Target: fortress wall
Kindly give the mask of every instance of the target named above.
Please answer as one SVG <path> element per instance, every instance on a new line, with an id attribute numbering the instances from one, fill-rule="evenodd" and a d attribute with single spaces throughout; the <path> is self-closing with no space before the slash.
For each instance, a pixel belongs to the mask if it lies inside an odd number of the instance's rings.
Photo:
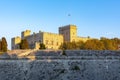
<path id="1" fill-rule="evenodd" d="M 49 48 L 54 49 L 59 49 L 59 47 L 61 44 L 62 42 L 63 44 L 63 36 L 61 35 L 52 33 L 44 32 L 43 35 L 43 42 L 49 50 Z"/>
<path id="2" fill-rule="evenodd" d="M 33 32 L 35 33 L 31 34 L 31 30 L 28 30 L 21 32 L 21 38 L 13 38 L 11 42 L 12 42 L 12 50 L 14 49 L 18 49 L 20 48 L 18 44 L 19 43 L 22 41 L 20 40 L 26 38 L 29 44 L 30 49 L 39 49 L 39 46 L 37 46 L 39 42 L 41 42 L 45 44 L 48 49 L 54 49 L 58 50 L 60 46 L 62 43 L 68 41 L 66 42 L 70 42 L 75 41 L 75 42 L 80 41 L 80 40 L 85 42 L 86 41 L 90 39 L 91 39 L 93 38 L 83 37 L 78 37 L 77 34 L 77 26 L 75 25 L 73 25 L 69 24 L 71 25 L 67 25 L 65 26 L 59 27 L 59 34 L 48 32 L 44 32 L 40 31 L 37 33 Z"/>
<path id="3" fill-rule="evenodd" d="M 81 56 L 120 56 L 120 51 L 116 51 L 104 50 L 65 50 L 66 57 L 67 56 L 76 56 L 74 57 L 78 56 L 76 57 Z M 38 56 L 60 56 L 61 57 L 63 51 L 61 50 L 55 50 L 57 51 L 49 50 L 38 50 L 33 53 L 28 54 L 30 55 L 34 55 L 34 54 Z"/>
<path id="4" fill-rule="evenodd" d="M 33 54 L 35 54 L 40 53 L 35 57 L 43 57 L 43 59 L 29 60 L 25 60 L 21 59 L 17 60 L 0 60 L 0 79 L 3 80 L 119 80 L 120 78 L 120 58 L 115 58 L 116 57 L 120 57 L 119 54 L 119 51 L 89 51 L 85 50 L 77 51 L 71 51 L 67 50 L 66 52 L 67 56 L 60 55 L 60 52 L 62 51 L 51 51 L 47 52 L 45 51 L 41 51 L 33 52 Z M 109 56 L 114 57 L 112 58 L 106 58 L 107 55 L 100 55 L 104 58 L 97 58 L 97 55 L 92 55 L 94 54 L 109 54 Z M 44 56 L 39 55 L 43 53 L 46 54 L 50 54 L 49 55 L 45 56 L 47 57 L 46 59 L 44 54 Z M 50 58 L 51 57 L 59 57 L 55 59 Z M 92 57 L 92 59 L 87 59 L 90 57 Z M 118 54 L 117 56 L 113 55 L 115 54 Z M 31 56 L 35 56 L 33 55 L 31 53 Z M 81 58 L 79 57 L 85 57 L 83 58 L 79 59 Z M 54 53 L 55 55 L 51 54 Z M 91 55 L 89 55 L 90 53 Z M 85 58 L 86 56 L 86 60 Z M 76 55 L 73 55 L 74 54 Z M 80 55 L 77 55 L 78 54 Z M 72 58 L 73 57 L 75 58 Z"/>
<path id="5" fill-rule="evenodd" d="M 3 80 L 119 80 L 120 78 L 120 61 L 118 60 L 37 60 L 33 61 L 25 60 L 8 60 L 10 61 L 4 60 L 0 60 L 0 79 Z M 78 67 L 80 68 L 77 68 Z"/>

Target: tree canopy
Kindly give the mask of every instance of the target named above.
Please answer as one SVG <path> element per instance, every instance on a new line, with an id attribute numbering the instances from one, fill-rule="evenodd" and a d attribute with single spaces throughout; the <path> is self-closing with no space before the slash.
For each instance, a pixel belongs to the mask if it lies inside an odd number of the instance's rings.
<path id="1" fill-rule="evenodd" d="M 115 38 L 109 39 L 110 38 L 101 37 L 99 41 L 99 39 L 92 39 L 88 40 L 85 42 L 80 41 L 76 42 L 64 42 L 60 47 L 60 49 L 65 49 L 63 50 L 67 49 L 71 49 L 69 50 L 74 49 L 78 49 L 91 50 L 118 50 L 118 45 L 120 45 L 120 39 L 119 38 Z"/>
<path id="2" fill-rule="evenodd" d="M 63 42 L 65 43 L 61 44 L 60 49 L 66 50 L 67 49 L 82 49 L 84 44 L 82 41 L 76 42 L 72 41 L 74 42 Z"/>
<path id="3" fill-rule="evenodd" d="M 27 39 L 23 39 L 22 41 L 21 39 L 20 48 L 21 49 L 29 49 L 29 45 Z"/>
<path id="4" fill-rule="evenodd" d="M 40 44 L 40 49 L 46 49 L 45 44 L 41 43 Z"/>
<path id="5" fill-rule="evenodd" d="M 6 52 L 7 50 L 7 45 L 8 47 L 7 42 L 5 37 L 1 37 L 3 38 L 0 40 L 0 51 L 2 52 Z"/>

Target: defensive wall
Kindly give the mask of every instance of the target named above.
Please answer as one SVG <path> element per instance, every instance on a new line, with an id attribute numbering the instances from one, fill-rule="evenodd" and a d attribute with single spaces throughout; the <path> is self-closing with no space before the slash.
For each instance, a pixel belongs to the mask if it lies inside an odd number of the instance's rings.
<path id="1" fill-rule="evenodd" d="M 20 51 L 23 53 L 21 53 L 18 51 L 16 51 L 10 52 L 0 56 L 0 80 L 119 80 L 120 78 L 120 51 L 104 51 L 78 50 L 66 50 L 64 56 L 62 53 L 64 52 L 60 50 L 56 51 L 48 50 L 30 50 L 28 51 Z M 27 54 L 20 56 L 16 54 L 19 52 L 19 54 L 25 53 Z M 33 58 L 34 56 L 34 60 Z"/>

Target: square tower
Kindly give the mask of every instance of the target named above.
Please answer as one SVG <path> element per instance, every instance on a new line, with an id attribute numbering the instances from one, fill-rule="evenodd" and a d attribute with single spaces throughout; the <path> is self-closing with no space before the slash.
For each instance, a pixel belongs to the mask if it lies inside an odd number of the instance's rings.
<path id="1" fill-rule="evenodd" d="M 64 38 L 64 41 L 69 42 L 75 41 L 75 40 L 77 36 L 77 29 L 76 25 L 68 25 L 60 27 L 59 28 L 59 34 L 62 34 Z"/>
<path id="2" fill-rule="evenodd" d="M 26 30 L 26 31 L 21 32 L 21 38 L 24 39 L 26 37 L 30 36 L 31 31 L 30 30 Z"/>
<path id="3" fill-rule="evenodd" d="M 11 43 L 11 48 L 12 50 L 16 49 L 20 49 L 20 45 L 19 44 L 21 43 L 21 39 L 18 35 L 17 37 L 12 38 Z"/>

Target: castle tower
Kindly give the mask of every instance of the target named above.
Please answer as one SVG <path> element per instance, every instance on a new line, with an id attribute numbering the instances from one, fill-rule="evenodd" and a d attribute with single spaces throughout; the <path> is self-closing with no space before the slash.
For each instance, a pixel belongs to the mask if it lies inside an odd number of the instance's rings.
<path id="1" fill-rule="evenodd" d="M 27 31 L 23 31 L 21 34 L 21 38 L 23 39 L 28 36 L 30 35 L 31 31 L 30 30 L 26 30 Z"/>
<path id="2" fill-rule="evenodd" d="M 62 34 L 64 38 L 64 41 L 70 42 L 75 41 L 75 40 L 77 36 L 77 27 L 74 25 L 66 25 L 68 26 L 59 27 L 59 34 Z"/>
<path id="3" fill-rule="evenodd" d="M 11 46 L 12 50 L 16 49 L 20 49 L 19 43 L 21 43 L 21 39 L 18 35 L 17 37 L 12 38 L 11 42 Z"/>

